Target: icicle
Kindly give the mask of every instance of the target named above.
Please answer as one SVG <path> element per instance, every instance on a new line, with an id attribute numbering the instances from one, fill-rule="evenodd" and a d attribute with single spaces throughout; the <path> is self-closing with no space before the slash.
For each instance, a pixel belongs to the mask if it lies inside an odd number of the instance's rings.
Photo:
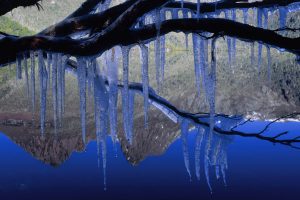
<path id="1" fill-rule="evenodd" d="M 123 66 L 123 82 L 124 88 L 122 92 L 122 100 L 123 116 L 124 130 L 127 140 L 129 140 L 129 135 L 131 135 L 129 132 L 129 49 L 130 51 L 129 47 L 122 47 Z"/>
<path id="2" fill-rule="evenodd" d="M 191 181 L 190 165 L 189 158 L 188 141 L 189 122 L 185 119 L 182 119 L 181 124 L 181 136 L 183 148 L 183 153 L 185 166 L 190 179 Z"/>
<path id="3" fill-rule="evenodd" d="M 209 138 L 211 139 L 215 122 L 214 120 L 215 110 L 215 95 L 216 77 L 216 64 L 215 45 L 215 40 L 212 40 L 212 44 L 211 48 L 212 53 L 211 64 L 211 69 L 209 77 L 208 86 L 208 92 L 207 94 L 209 102 L 210 112 L 210 129 Z"/>
<path id="4" fill-rule="evenodd" d="M 33 51 L 30 52 L 31 64 L 31 96 L 32 110 L 33 115 L 35 112 L 35 56 Z"/>
<path id="5" fill-rule="evenodd" d="M 259 43 L 258 48 L 258 59 L 257 57 L 258 61 L 258 73 L 260 74 L 261 67 L 262 53 L 262 45 L 263 44 Z"/>
<path id="6" fill-rule="evenodd" d="M 66 113 L 65 112 L 65 76 L 66 66 L 68 58 L 69 57 L 63 57 L 62 68 L 62 72 L 61 70 L 62 76 L 62 104 L 61 102 L 62 108 L 62 114 Z"/>
<path id="7" fill-rule="evenodd" d="M 165 57 L 166 53 L 165 51 L 166 47 L 164 46 L 166 46 L 165 41 L 165 36 L 161 36 L 160 39 L 160 69 L 161 73 L 160 71 L 161 77 L 161 84 L 163 84 L 165 75 Z"/>
<path id="8" fill-rule="evenodd" d="M 227 36 L 227 40 L 228 54 L 228 60 L 230 67 L 232 63 L 232 45 L 231 47 L 232 43 L 231 38 Z M 229 12 L 228 10 L 225 10 L 225 17 L 226 19 L 230 19 Z"/>
<path id="9" fill-rule="evenodd" d="M 156 74 L 156 78 L 158 89 L 159 92 L 160 90 L 162 76 L 162 72 L 161 70 L 164 64 L 165 63 L 161 63 L 162 58 L 163 58 L 161 50 L 161 44 L 160 29 L 161 21 L 164 20 L 164 15 L 161 15 L 160 10 L 158 9 L 155 10 L 155 15 L 154 20 L 155 18 L 155 23 L 157 31 L 157 35 L 155 43 L 155 56 Z"/>
<path id="10" fill-rule="evenodd" d="M 80 107 L 81 119 L 82 137 L 84 144 L 86 143 L 86 66 L 86 60 L 83 58 L 77 58 L 78 66 L 78 84 L 80 100 Z"/>
<path id="11" fill-rule="evenodd" d="M 140 47 L 140 54 L 142 66 L 142 79 L 143 87 L 144 105 L 144 116 L 145 128 L 148 128 L 148 118 L 149 100 L 149 74 L 148 69 L 149 65 L 148 56 L 148 49 L 145 45 L 141 44 Z"/>
<path id="12" fill-rule="evenodd" d="M 200 68 L 200 47 L 199 36 L 197 34 L 193 33 L 193 46 L 194 62 L 194 66 L 195 76 L 197 92 L 198 96 L 200 96 L 200 75 L 201 77 Z M 204 50 L 202 49 L 201 49 L 202 51 Z"/>
<path id="13" fill-rule="evenodd" d="M 233 9 L 231 11 L 232 16 L 232 20 L 235 21 L 236 21 L 236 11 L 237 10 Z"/>
<path id="14" fill-rule="evenodd" d="M 254 47 L 255 43 L 253 42 L 252 41 L 250 49 L 251 53 L 251 66 L 255 65 L 254 64 L 254 58 L 255 60 L 254 53 Z"/>
<path id="15" fill-rule="evenodd" d="M 204 40 L 199 37 L 200 43 L 200 50 L 199 48 L 200 54 L 200 66 L 199 64 L 200 69 L 200 73 L 202 76 L 202 84 L 204 88 L 204 90 L 206 94 L 208 93 L 207 84 L 207 74 L 206 70 L 208 61 L 208 44 L 207 40 Z M 200 92 L 200 88 L 199 86 L 199 90 Z M 207 100 L 207 99 L 208 98 L 204 99 Z"/>
<path id="16" fill-rule="evenodd" d="M 232 60 L 233 64 L 235 64 L 236 58 L 236 38 L 232 38 L 232 48 L 231 52 L 232 50 L 231 57 L 232 55 Z M 234 8 L 232 11 L 232 20 L 235 21 L 236 21 L 236 11 Z"/>
<path id="17" fill-rule="evenodd" d="M 51 53 L 47 53 L 47 64 L 48 78 L 48 82 L 50 83 L 48 83 L 50 87 L 51 81 L 50 82 L 51 79 L 50 75 L 51 73 L 50 74 L 51 68 L 52 58 L 52 54 Z"/>
<path id="18" fill-rule="evenodd" d="M 106 159 L 107 152 L 106 141 L 104 138 L 102 141 L 102 158 L 103 174 L 103 179 L 104 189 L 106 192 L 107 188 L 107 183 L 106 179 L 107 181 L 106 174 L 107 158 Z"/>
<path id="19" fill-rule="evenodd" d="M 62 74 L 63 68 L 62 55 L 60 54 L 58 54 L 57 73 L 57 97 L 58 119 L 59 127 L 63 126 L 62 125 L 62 95 L 63 80 L 63 76 L 62 78 L 63 72 Z"/>
<path id="20" fill-rule="evenodd" d="M 104 94 L 103 89 L 104 91 L 104 86 L 101 81 L 99 75 L 96 75 L 94 79 L 94 109 L 96 133 L 97 138 L 97 142 L 100 147 L 101 133 L 101 113 L 101 95 Z M 98 149 L 100 149 L 99 147 Z"/>
<path id="21" fill-rule="evenodd" d="M 163 84 L 164 80 L 165 66 L 166 54 L 166 50 L 165 52 L 166 47 L 165 36 L 163 35 L 164 36 L 160 36 L 160 40 L 159 41 L 160 45 L 159 49 L 160 47 L 160 70 L 161 80 L 161 84 Z M 161 12 L 161 20 L 164 21 L 165 19 L 165 12 L 163 12 L 165 11 Z"/>
<path id="22" fill-rule="evenodd" d="M 178 19 L 178 9 L 174 8 L 172 9 L 171 10 L 172 19 Z"/>
<path id="23" fill-rule="evenodd" d="M 264 21 L 264 26 L 263 24 L 264 29 L 268 29 L 268 9 L 263 9 Z"/>
<path id="24" fill-rule="evenodd" d="M 200 0 L 197 0 L 197 19 L 201 18 L 200 17 L 200 10 L 201 12 L 200 8 L 201 4 Z"/>
<path id="25" fill-rule="evenodd" d="M 29 103 L 30 101 L 30 95 L 29 76 L 28 71 L 27 58 L 25 54 L 24 56 L 24 62 L 23 60 L 24 66 L 25 74 L 26 88 L 27 96 Z"/>
<path id="26" fill-rule="evenodd" d="M 210 113 L 210 125 L 211 133 L 214 125 L 215 106 L 215 96 L 216 78 L 216 61 L 215 44 L 215 40 L 212 40 L 212 44 L 211 48 L 212 50 L 211 67 L 210 78 L 209 91 L 210 91 L 209 95 Z"/>
<path id="27" fill-rule="evenodd" d="M 111 55 L 107 54 L 110 55 L 105 59 L 108 61 L 107 66 L 109 67 L 108 70 L 109 93 L 109 110 L 110 116 L 109 114 L 110 124 L 110 132 L 112 139 L 114 143 L 117 141 L 117 112 L 118 92 L 118 59 L 119 55 L 117 47 L 116 47 L 111 50 Z"/>
<path id="28" fill-rule="evenodd" d="M 212 189 L 210 181 L 209 171 L 210 159 L 209 157 L 211 145 L 210 131 L 209 128 L 205 128 L 205 133 L 204 131 L 206 138 L 205 140 L 206 142 L 204 154 L 204 169 L 206 180 L 207 183 L 210 191 L 212 194 Z"/>
<path id="29" fill-rule="evenodd" d="M 284 7 L 279 7 L 279 13 L 280 23 L 280 27 L 278 28 L 284 28 L 286 25 L 287 11 L 288 10 Z"/>
<path id="30" fill-rule="evenodd" d="M 52 93 L 53 112 L 53 118 L 55 131 L 55 133 L 57 129 L 58 115 L 58 102 L 57 82 L 57 78 L 58 58 L 58 54 L 56 53 L 54 53 L 52 59 Z"/>
<path id="31" fill-rule="evenodd" d="M 184 6 L 184 0 L 181 0 L 181 8 L 185 7 Z"/>
<path id="32" fill-rule="evenodd" d="M 94 79 L 94 96 L 95 108 L 94 106 L 95 112 L 95 117 L 96 131 L 98 150 L 98 155 L 99 153 L 99 146 L 101 142 L 102 150 L 102 160 L 103 172 L 104 190 L 106 190 L 106 154 L 107 156 L 106 140 L 108 125 L 108 110 L 109 98 L 107 90 L 106 90 L 104 81 L 102 77 L 98 75 L 96 75 Z M 86 62 L 81 63 L 86 67 L 84 64 Z"/>
<path id="33" fill-rule="evenodd" d="M 226 187 L 227 184 L 226 181 L 225 167 L 227 170 L 228 165 L 227 167 L 227 158 L 225 150 L 222 150 L 223 163 L 221 165 L 221 171 L 223 179 L 223 181 Z"/>
<path id="34" fill-rule="evenodd" d="M 267 56 L 268 62 L 267 64 L 268 68 L 267 66 L 268 80 L 272 79 L 271 78 L 271 55 L 270 48 L 271 47 L 267 46 Z M 263 11 L 264 17 L 264 28 L 267 29 L 268 29 L 268 9 L 264 9 Z"/>
<path id="35" fill-rule="evenodd" d="M 128 129 L 129 129 L 128 133 L 129 143 L 132 144 L 133 140 L 133 136 L 134 120 L 134 105 L 135 93 L 133 91 L 129 91 L 129 120 L 128 118 L 129 124 Z"/>
<path id="36" fill-rule="evenodd" d="M 262 15 L 263 13 L 261 8 L 257 9 L 257 27 L 261 28 L 262 26 Z"/>
<path id="37" fill-rule="evenodd" d="M 92 95 L 92 91 L 94 80 L 95 72 L 95 68 L 93 67 L 95 67 L 93 63 L 93 61 L 89 60 L 88 63 L 87 73 L 88 87 L 88 94 L 91 95 Z"/>
<path id="38" fill-rule="evenodd" d="M 17 60 L 16 67 L 17 65 L 16 75 L 17 80 L 18 79 L 22 79 L 22 56 L 21 55 L 17 55 Z"/>
<path id="39" fill-rule="evenodd" d="M 161 18 L 160 9 L 156 9 L 155 12 L 155 18 L 154 16 L 155 21 L 155 25 L 157 32 L 157 38 L 160 34 L 160 30 L 162 19 Z"/>
<path id="40" fill-rule="evenodd" d="M 261 58 L 262 54 L 261 56 L 262 52 L 262 45 L 260 42 L 258 45 L 258 72 L 260 73 L 261 66 L 261 62 L 262 56 Z M 260 8 L 258 9 L 257 10 L 257 27 L 261 28 L 262 26 L 262 9 Z"/>
<path id="41" fill-rule="evenodd" d="M 46 107 L 47 89 L 48 75 L 46 69 L 46 67 L 44 61 L 43 52 L 41 51 L 38 52 L 39 69 L 40 87 L 40 119 L 41 133 L 44 134 L 45 123 L 46 117 Z"/>
<path id="42" fill-rule="evenodd" d="M 211 165 L 216 166 L 218 163 L 218 161 L 222 145 L 222 139 L 218 136 L 216 139 L 216 140 L 213 153 L 212 154 Z"/>
<path id="43" fill-rule="evenodd" d="M 271 64 L 272 66 L 271 56 L 270 47 L 267 47 L 267 58 L 268 62 L 267 67 L 268 65 L 267 69 L 268 67 L 267 71 L 268 69 L 268 79 L 270 82 L 271 78 Z"/>
<path id="44" fill-rule="evenodd" d="M 217 164 L 217 166 L 215 166 L 216 178 L 219 179 L 220 177 L 220 168 Z"/>
<path id="45" fill-rule="evenodd" d="M 155 57 L 156 73 L 156 79 L 158 91 L 159 93 L 161 86 L 161 62 L 160 64 L 161 58 L 161 52 L 160 41 L 160 37 L 157 37 L 155 43 Z"/>
<path id="46" fill-rule="evenodd" d="M 201 146 L 204 134 L 204 129 L 202 127 L 198 126 L 197 128 L 197 132 L 195 146 L 195 170 L 197 179 L 200 180 L 200 156 Z"/>
<path id="47" fill-rule="evenodd" d="M 186 51 L 188 51 L 188 33 L 185 33 L 185 43 Z M 183 18 L 187 19 L 188 17 L 188 10 L 186 9 L 184 9 L 182 10 L 183 14 Z"/>
<path id="48" fill-rule="evenodd" d="M 243 11 L 243 20 L 244 24 L 247 24 L 248 20 L 248 8 L 244 8 Z"/>
<path id="49" fill-rule="evenodd" d="M 206 84 L 208 101 L 209 101 L 210 115 L 209 121 L 210 125 L 209 131 L 207 137 L 207 141 L 205 149 L 205 156 L 204 162 L 206 178 L 209 189 L 212 191 L 209 178 L 209 168 L 210 160 L 209 156 L 211 149 L 213 135 L 213 131 L 215 122 L 214 118 L 215 112 L 215 95 L 216 75 L 216 64 L 215 45 L 215 40 L 212 40 L 211 49 L 212 53 L 210 54 L 212 55 L 211 60 L 211 69 L 210 73 L 207 78 Z"/>

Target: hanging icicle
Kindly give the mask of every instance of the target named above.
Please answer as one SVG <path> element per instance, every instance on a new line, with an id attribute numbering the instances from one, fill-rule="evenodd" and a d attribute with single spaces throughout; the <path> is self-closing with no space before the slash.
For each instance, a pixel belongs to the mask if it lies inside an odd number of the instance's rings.
<path id="1" fill-rule="evenodd" d="M 22 56 L 21 55 L 17 55 L 17 60 L 16 64 L 17 68 L 16 69 L 16 78 L 17 80 L 20 79 L 18 80 L 22 79 Z"/>
<path id="2" fill-rule="evenodd" d="M 161 20 L 161 16 L 160 12 L 161 13 L 160 9 L 156 9 L 155 12 L 155 16 L 153 16 L 153 17 L 155 21 L 155 25 L 157 32 L 157 37 L 160 36 L 160 30 L 162 19 Z"/>
<path id="3" fill-rule="evenodd" d="M 232 61 L 232 43 L 231 38 L 227 36 L 227 40 L 228 56 L 228 62 L 231 67 Z M 225 18 L 227 19 L 231 19 L 230 15 L 229 10 L 225 10 Z"/>
<path id="4" fill-rule="evenodd" d="M 58 126 L 61 127 L 62 127 L 62 94 L 63 83 L 63 79 L 62 74 L 63 76 L 62 70 L 63 72 L 63 67 L 62 54 L 58 54 L 57 60 L 58 58 L 57 67 L 57 104 L 58 122 Z"/>
<path id="5" fill-rule="evenodd" d="M 279 7 L 279 22 L 280 20 L 279 25 L 280 27 L 278 28 L 285 28 L 286 24 L 286 20 L 288 11 L 285 7 Z"/>
<path id="6" fill-rule="evenodd" d="M 42 51 L 38 51 L 38 60 L 39 70 L 40 88 L 40 120 L 41 132 L 42 136 L 45 132 L 44 128 L 45 130 L 46 113 L 46 109 L 47 93 L 47 89 L 48 75 L 44 61 L 43 53 Z"/>
<path id="7" fill-rule="evenodd" d="M 272 60 L 271 55 L 270 48 L 268 45 L 267 50 L 267 67 L 268 79 L 270 82 L 271 78 L 271 72 Z"/>
<path id="8" fill-rule="evenodd" d="M 103 177 L 104 191 L 108 190 L 107 189 L 107 183 L 106 172 L 107 160 L 106 156 L 107 158 L 107 150 L 106 139 L 102 139 L 101 143 L 102 149 L 102 161 L 103 173 Z"/>
<path id="9" fill-rule="evenodd" d="M 262 45 L 259 41 L 258 48 L 258 73 L 260 74 L 261 67 L 262 51 Z M 257 27 L 262 28 L 262 18 L 263 10 L 260 8 L 258 8 L 257 11 Z"/>
<path id="10" fill-rule="evenodd" d="M 208 99 L 210 111 L 209 123 L 210 125 L 209 130 L 207 136 L 205 149 L 204 162 L 206 178 L 209 189 L 212 191 L 211 184 L 210 186 L 209 171 L 210 159 L 209 155 L 210 155 L 213 137 L 213 131 L 215 123 L 214 114 L 215 116 L 215 97 L 216 77 L 216 62 L 215 45 L 216 39 L 213 39 L 211 43 L 211 68 L 209 76 L 208 74 L 207 76 L 205 84 L 206 84 L 207 97 Z"/>
<path id="11" fill-rule="evenodd" d="M 65 112 L 65 89 L 66 85 L 65 82 L 66 74 L 65 76 L 67 62 L 68 62 L 69 57 L 65 56 L 63 56 L 62 69 L 61 74 L 62 72 L 62 104 L 61 102 L 62 108 L 62 114 L 66 113 Z"/>
<path id="12" fill-rule="evenodd" d="M 198 96 L 200 96 L 200 79 L 201 75 L 200 70 L 201 66 L 200 65 L 200 51 L 204 49 L 200 49 L 200 39 L 198 35 L 194 33 L 193 32 L 192 38 L 193 36 L 193 46 L 194 62 L 195 80 L 197 91 Z"/>
<path id="13" fill-rule="evenodd" d="M 254 48 L 255 44 L 254 42 L 251 42 L 250 50 L 251 54 L 250 56 L 251 58 L 251 66 L 255 65 L 254 64 L 255 56 L 254 57 L 255 52 Z"/>
<path id="14" fill-rule="evenodd" d="M 160 92 L 161 86 L 161 62 L 160 64 L 161 60 L 161 54 L 160 39 L 162 38 L 158 37 L 157 37 L 155 41 L 155 58 L 156 74 L 157 89 L 159 93 Z"/>
<path id="15" fill-rule="evenodd" d="M 58 54 L 56 53 L 54 53 L 52 57 L 52 91 L 52 95 L 53 113 L 53 117 L 55 133 L 56 133 L 57 129 L 58 121 L 58 100 L 57 83 L 57 78 L 58 58 Z"/>
<path id="16" fill-rule="evenodd" d="M 270 47 L 268 46 L 266 46 L 267 50 L 267 72 L 268 80 L 272 79 L 271 78 L 271 56 Z M 263 10 L 264 18 L 264 29 L 268 29 L 268 14 L 269 10 L 267 8 Z"/>
<path id="17" fill-rule="evenodd" d="M 50 86 L 51 82 L 51 78 L 50 74 L 52 73 L 50 73 L 51 69 L 52 59 L 52 55 L 49 51 L 47 54 L 47 64 L 48 78 L 48 83 L 49 81 L 48 85 Z"/>
<path id="18" fill-rule="evenodd" d="M 30 91 L 29 80 L 29 76 L 28 69 L 27 58 L 25 54 L 23 57 L 24 58 L 23 61 L 24 65 L 23 63 L 24 66 L 25 74 L 26 87 L 26 91 L 28 102 L 30 102 Z"/>
<path id="19" fill-rule="evenodd" d="M 210 133 L 209 134 L 210 130 L 207 128 L 205 128 L 205 138 L 206 136 L 205 142 L 206 140 L 204 155 L 204 171 L 206 179 L 207 184 L 210 191 L 212 194 L 212 188 L 211 186 L 209 172 L 210 158 L 209 158 L 211 142 Z"/>
<path id="20" fill-rule="evenodd" d="M 244 24 L 247 24 L 248 20 L 248 8 L 244 8 L 243 11 L 243 20 Z"/>
<path id="21" fill-rule="evenodd" d="M 128 125 L 129 123 L 128 128 L 129 132 L 128 130 L 129 136 L 128 134 L 129 143 L 131 144 L 133 143 L 134 129 L 134 108 L 135 96 L 135 92 L 131 91 L 129 91 L 129 110 L 128 115 L 129 117 L 128 122 L 129 120 Z"/>
<path id="22" fill-rule="evenodd" d="M 183 150 L 184 162 L 186 169 L 190 179 L 191 180 L 190 164 L 189 157 L 188 140 L 189 124 L 188 120 L 184 119 L 182 119 L 181 124 L 181 137 Z"/>
<path id="23" fill-rule="evenodd" d="M 188 33 L 185 33 L 185 46 L 187 52 L 188 50 Z M 188 17 L 188 10 L 186 9 L 184 9 L 182 10 L 183 14 L 183 18 L 187 19 Z"/>
<path id="24" fill-rule="evenodd" d="M 201 126 L 197 126 L 197 128 L 196 126 L 197 132 L 195 144 L 195 170 L 197 179 L 200 180 L 200 158 L 201 146 L 204 136 L 204 130 Z"/>
<path id="25" fill-rule="evenodd" d="M 172 8 L 174 9 L 171 9 L 172 20 L 173 19 L 178 19 L 179 18 L 178 15 L 178 9 Z"/>
<path id="26" fill-rule="evenodd" d="M 201 3 L 200 0 L 197 0 L 197 19 L 201 18 L 200 17 L 200 15 L 201 9 L 200 11 L 201 7 Z"/>
<path id="27" fill-rule="evenodd" d="M 131 134 L 129 128 L 129 54 L 130 48 L 128 47 L 122 47 L 123 68 L 123 82 L 124 88 L 122 91 L 122 100 L 123 118 L 124 130 L 127 140 L 129 140 Z M 131 142 L 130 140 L 129 142 Z"/>
<path id="28" fill-rule="evenodd" d="M 32 111 L 34 117 L 35 111 L 35 55 L 33 51 L 30 52 L 31 64 L 31 95 Z"/>
<path id="29" fill-rule="evenodd" d="M 117 140 L 117 112 L 118 92 L 118 65 L 119 65 L 118 61 L 120 56 L 120 52 L 119 47 L 115 47 L 110 51 L 109 52 L 111 53 L 107 53 L 106 58 L 106 64 L 108 68 L 107 77 L 108 75 L 109 91 L 109 113 L 110 129 L 110 133 L 114 144 Z"/>
<path id="30" fill-rule="evenodd" d="M 268 13 L 270 11 L 266 8 L 264 9 L 263 9 L 264 23 L 263 27 L 265 28 L 263 29 L 268 29 Z"/>
<path id="31" fill-rule="evenodd" d="M 236 38 L 232 38 L 232 54 L 231 52 L 232 59 L 232 63 L 235 64 L 236 60 Z M 232 9 L 232 20 L 235 21 L 236 21 L 236 10 L 234 9 Z"/>
<path id="32" fill-rule="evenodd" d="M 148 119 L 149 101 L 149 71 L 148 73 L 149 61 L 148 54 L 149 54 L 147 46 L 146 46 L 143 44 L 141 44 L 140 47 L 140 57 L 142 65 L 142 79 L 143 87 L 144 105 L 144 118 L 145 128 L 148 128 Z"/>
<path id="33" fill-rule="evenodd" d="M 81 123 L 82 135 L 83 143 L 86 144 L 86 72 L 87 68 L 86 64 L 87 64 L 85 59 L 83 58 L 77 58 L 78 66 L 78 71 L 77 69 L 78 77 L 78 83 L 80 102 L 80 107 Z"/>
<path id="34" fill-rule="evenodd" d="M 206 96 L 207 97 L 208 90 L 207 85 L 207 74 L 208 56 L 208 41 L 200 38 L 199 36 L 200 44 L 200 50 L 199 48 L 200 54 L 200 70 L 200 74 L 202 77 L 202 83 Z M 205 99 L 207 102 L 207 98 L 206 98 Z M 200 92 L 200 87 L 199 90 Z"/>
<path id="35" fill-rule="evenodd" d="M 95 108 L 95 117 L 96 131 L 98 155 L 99 155 L 100 151 L 100 144 L 102 147 L 102 160 L 103 174 L 104 190 L 106 190 L 106 159 L 107 151 L 106 142 L 106 138 L 108 131 L 108 115 L 109 97 L 108 92 L 106 89 L 104 81 L 102 76 L 95 74 L 94 83 L 94 98 L 95 105 L 94 110 Z"/>

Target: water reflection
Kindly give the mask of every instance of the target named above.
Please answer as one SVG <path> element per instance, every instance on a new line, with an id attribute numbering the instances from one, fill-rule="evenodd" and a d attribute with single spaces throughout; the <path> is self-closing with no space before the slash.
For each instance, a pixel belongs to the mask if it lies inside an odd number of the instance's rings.
<path id="1" fill-rule="evenodd" d="M 175 125 L 172 121 L 168 120 L 169 124 L 165 124 L 158 121 L 148 121 L 157 124 L 150 129 L 145 129 L 143 125 L 135 127 L 132 144 L 127 138 L 124 133 L 118 133 L 118 139 L 119 143 L 113 144 L 110 138 L 103 140 L 97 140 L 96 134 L 91 130 L 87 132 L 87 141 L 86 145 L 83 143 L 81 134 L 77 132 L 61 132 L 57 135 L 50 133 L 42 136 L 38 127 L 33 128 L 29 121 L 19 119 L 17 125 L 8 120 L 0 126 L 0 130 L 13 142 L 30 154 L 34 158 L 54 167 L 61 167 L 64 162 L 73 164 L 87 164 L 91 162 L 90 160 L 86 163 L 80 163 L 71 155 L 75 152 L 79 152 L 85 155 L 90 143 L 97 143 L 96 147 L 92 153 L 94 158 L 98 154 L 98 166 L 102 174 L 103 182 L 102 187 L 106 190 L 106 178 L 108 179 L 108 190 L 115 187 L 109 183 L 116 177 L 111 173 L 106 177 L 106 162 L 110 163 L 115 159 L 125 159 L 128 165 L 138 166 L 144 162 L 147 163 L 147 158 L 156 155 L 164 155 L 171 146 L 176 146 L 176 157 L 179 158 L 183 155 L 183 159 L 177 159 L 176 163 L 170 163 L 160 167 L 171 167 L 175 164 L 181 166 L 181 172 L 185 171 L 186 183 L 189 183 L 188 179 L 193 182 L 197 179 L 203 183 L 205 179 L 210 191 L 218 193 L 219 186 L 216 187 L 215 181 L 221 178 L 225 185 L 232 184 L 226 180 L 226 175 L 230 161 L 230 156 L 228 156 L 228 149 L 235 141 L 237 137 L 219 134 L 214 131 L 213 138 L 209 139 L 210 128 L 206 126 L 194 126 L 186 121 L 181 121 L 181 128 Z M 217 128 L 224 130 L 230 130 L 237 127 L 239 131 L 248 132 L 258 132 L 264 129 L 270 122 L 257 121 L 247 122 L 240 116 L 229 117 L 225 115 L 221 115 L 215 118 Z M 288 137 L 283 135 L 284 139 L 297 137 L 297 132 L 300 128 L 300 123 L 296 122 L 276 122 L 269 126 L 264 134 L 273 137 L 284 131 L 288 131 Z M 125 162 L 120 166 L 115 166 L 109 165 L 108 168 L 112 167 L 116 171 L 124 166 Z M 22 183 L 18 186 L 20 190 L 26 190 L 27 185 Z M 202 117 L 202 121 L 209 121 L 209 117 Z M 29 158 L 25 158 L 25 162 L 31 162 Z M 256 149 L 255 144 L 251 148 Z M 231 177 L 235 175 L 231 171 Z M 107 157 L 106 151 L 110 152 Z M 251 152 L 253 150 L 248 147 Z M 74 159 L 75 163 L 71 161 Z"/>

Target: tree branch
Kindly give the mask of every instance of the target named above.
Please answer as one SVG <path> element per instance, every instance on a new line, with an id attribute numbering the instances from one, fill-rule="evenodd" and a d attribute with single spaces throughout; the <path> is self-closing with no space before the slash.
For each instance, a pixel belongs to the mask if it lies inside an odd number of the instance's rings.
<path id="1" fill-rule="evenodd" d="M 91 56 L 98 55 L 107 50 L 117 45 L 122 45 L 126 46 L 136 44 L 142 42 L 147 42 L 154 39 L 157 35 L 156 25 L 152 24 L 151 25 L 147 25 L 140 29 L 123 30 L 122 35 L 120 35 L 119 29 L 113 29 L 103 34 L 98 34 L 85 39 L 75 40 L 63 37 L 58 37 L 38 36 L 40 35 L 19 38 L 7 36 L 0 40 L 0 65 L 2 65 L 15 60 L 17 54 L 31 50 L 41 50 L 59 52 L 76 56 Z M 300 38 L 290 38 L 282 36 L 273 31 L 255 27 L 245 24 L 224 19 L 218 19 L 204 18 L 202 19 L 180 19 L 164 21 L 161 25 L 160 32 L 163 35 L 173 31 L 178 32 L 182 31 L 183 32 L 193 33 L 208 32 L 218 34 L 227 35 L 231 37 L 235 37 L 245 41 L 255 41 L 263 43 L 276 48 L 284 49 L 289 52 L 300 55 Z"/>
<path id="2" fill-rule="evenodd" d="M 250 119 L 246 120 L 237 126 L 235 126 L 229 130 L 225 130 L 219 127 L 215 126 L 213 130 L 217 133 L 223 135 L 228 135 L 246 137 L 255 138 L 266 141 L 276 144 L 276 143 L 298 149 L 300 149 L 300 146 L 297 146 L 297 144 L 300 144 L 300 136 L 289 139 L 280 139 L 280 137 L 289 133 L 289 132 L 285 131 L 281 133 L 279 133 L 274 136 L 265 136 L 261 133 L 265 133 L 270 126 L 277 121 L 283 119 L 299 116 L 300 113 L 292 113 L 285 116 L 280 117 L 272 121 L 267 125 L 265 127 L 262 131 L 252 133 L 250 132 L 244 132 L 236 130 L 236 128 L 243 125 L 248 122 L 254 122 Z M 178 109 L 173 105 L 165 99 L 157 94 L 153 88 L 149 88 L 149 100 L 164 107 L 164 109 L 167 109 L 175 115 L 175 116 L 180 117 L 187 119 L 192 122 L 196 125 L 198 124 L 203 126 L 210 127 L 209 119 L 209 114 L 203 114 L 197 115 L 183 111 Z M 143 95 L 143 85 L 140 83 L 129 83 L 129 89 L 136 92 L 141 95 Z M 230 116 L 222 114 L 215 114 L 215 118 L 221 117 L 222 118 L 229 118 L 234 120 L 237 116 Z M 119 89 L 123 89 L 123 84 L 118 84 Z M 108 85 L 108 81 L 105 81 L 106 85 Z"/>
<path id="3" fill-rule="evenodd" d="M 15 8 L 22 6 L 25 7 L 36 5 L 38 9 L 40 9 L 42 8 L 40 4 L 38 3 L 42 0 L 0 0 L 0 16 L 1 16 L 7 13 Z"/>

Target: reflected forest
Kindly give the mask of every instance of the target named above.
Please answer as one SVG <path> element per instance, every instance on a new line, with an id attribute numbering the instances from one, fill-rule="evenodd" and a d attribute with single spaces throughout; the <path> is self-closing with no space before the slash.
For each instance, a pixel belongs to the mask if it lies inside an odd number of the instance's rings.
<path id="1" fill-rule="evenodd" d="M 294 200 L 298 198 L 300 171 L 300 44 L 300 0 L 0 0 L 0 157 L 2 161 L 0 175 L 0 199 L 10 200 L 39 199 L 108 199 L 157 199 L 161 200 L 182 199 L 247 199 L 251 200 L 278 199 Z"/>

